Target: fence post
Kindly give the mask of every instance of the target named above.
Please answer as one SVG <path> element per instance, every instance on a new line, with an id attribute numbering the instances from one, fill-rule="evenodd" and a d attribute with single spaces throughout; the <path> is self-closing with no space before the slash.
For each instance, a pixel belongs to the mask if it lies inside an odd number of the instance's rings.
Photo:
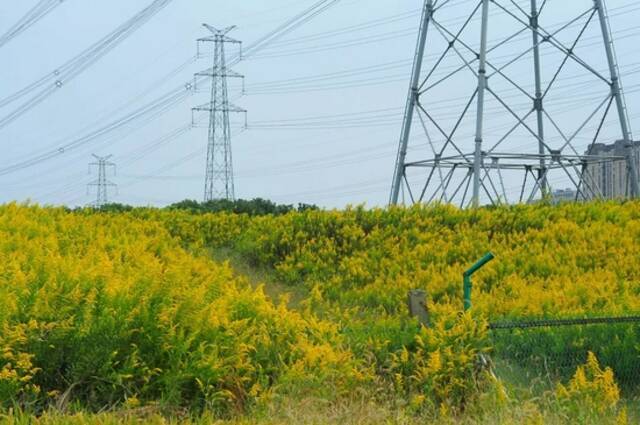
<path id="1" fill-rule="evenodd" d="M 427 327 L 429 324 L 429 316 L 428 309 L 426 303 L 426 291 L 424 290 L 418 289 L 409 291 L 408 296 L 408 304 L 409 312 L 411 317 L 417 317 L 419 321 L 423 326 Z"/>
<path id="2" fill-rule="evenodd" d="M 473 266 L 463 273 L 463 289 L 464 311 L 468 311 L 471 307 L 471 293 L 472 285 L 471 276 L 489 262 L 495 258 L 493 254 L 489 252 L 474 264 Z"/>

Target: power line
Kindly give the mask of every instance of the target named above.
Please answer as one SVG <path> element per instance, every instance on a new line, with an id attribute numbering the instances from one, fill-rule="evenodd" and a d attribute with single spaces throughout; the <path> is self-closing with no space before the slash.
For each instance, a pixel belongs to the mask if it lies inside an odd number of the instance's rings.
<path id="1" fill-rule="evenodd" d="M 361 87 L 401 82 L 406 80 L 406 73 L 386 74 L 376 77 L 355 79 L 356 76 L 370 74 L 384 70 L 400 69 L 411 62 L 410 60 L 401 60 L 382 64 L 323 74 L 318 74 L 307 77 L 302 77 L 263 82 L 249 85 L 244 92 L 249 95 L 284 94 L 322 91 Z M 636 27 L 622 29 L 618 29 L 615 33 L 617 40 L 640 35 Z M 454 66 L 443 67 L 432 77 L 446 76 L 449 71 L 458 67 Z M 583 38 L 586 40 L 598 40 L 592 43 L 582 45 L 583 48 L 596 46 L 601 42 L 597 36 Z M 328 82 L 332 79 L 355 77 L 346 81 Z M 511 58 L 511 54 L 494 57 L 495 60 Z M 426 58 L 435 58 L 439 55 L 427 55 Z M 540 56 L 544 57 L 554 52 L 548 52 Z"/>
<path id="2" fill-rule="evenodd" d="M 157 138 L 147 144 L 119 156 L 124 159 L 120 161 L 121 168 L 126 167 L 143 159 L 157 150 L 180 138 L 189 132 L 193 127 L 193 123 L 189 123 L 178 127 Z M 75 193 L 78 186 L 84 184 L 83 173 L 75 173 L 64 178 L 73 181 L 53 191 L 48 191 L 35 195 L 35 199 L 59 197 L 66 194 Z M 54 167 L 39 174 L 46 175 L 56 170 L 59 167 Z M 42 187 L 42 182 L 25 187 Z M 16 188 L 16 184 L 10 184 L 9 188 Z"/>
<path id="3" fill-rule="evenodd" d="M 277 40 L 285 36 L 302 25 L 310 21 L 340 2 L 342 0 L 320 0 L 312 6 L 267 34 L 255 42 L 246 51 L 244 57 L 245 59 L 254 55 L 258 52 Z M 235 65 L 231 61 L 230 66 Z"/>
<path id="4" fill-rule="evenodd" d="M 352 124 L 360 125 L 363 127 L 371 127 L 367 125 L 367 120 L 371 121 L 375 121 L 379 124 L 383 124 L 385 119 L 389 119 L 389 123 L 393 120 L 391 115 L 384 116 L 382 113 L 379 117 L 374 115 L 365 118 L 357 119 L 342 119 L 338 118 L 338 124 L 346 126 Z M 309 125 L 303 121 L 309 120 L 309 116 L 304 118 L 291 120 L 279 120 L 276 122 L 263 122 L 264 125 L 268 125 L 273 124 L 274 128 L 284 124 L 290 127 Z M 312 116 L 310 120 L 313 127 L 329 126 L 336 124 L 336 120 L 325 116 L 321 119 L 313 119 Z M 323 88 L 324 86 L 314 84 L 314 81 L 308 81 L 306 85 L 302 85 L 301 82 L 302 89 L 308 89 Z M 284 80 L 279 82 L 280 86 L 274 84 L 270 87 L 286 88 L 286 83 Z M 330 81 L 334 77 L 330 77 L 323 81 Z M 568 100 L 564 102 L 571 102 L 576 103 L 576 100 L 570 101 Z M 381 76 L 379 80 L 383 80 L 386 76 Z M 352 84 L 356 84 L 359 82 L 355 82 Z M 558 104 L 562 104 L 561 100 Z M 549 102 L 549 106 L 553 105 Z"/>
<path id="5" fill-rule="evenodd" d="M 58 7 L 65 0 L 41 0 L 31 9 L 3 34 L 0 37 L 0 48 L 1 48 L 34 25 Z"/>
<path id="6" fill-rule="evenodd" d="M 331 37 L 335 34 L 346 34 L 359 31 L 359 25 L 342 28 L 333 32 L 329 31 L 324 33 L 319 33 L 309 37 L 307 40 L 303 37 L 299 39 L 293 40 L 287 44 L 274 45 L 259 56 L 254 57 L 254 59 L 273 59 L 319 53 L 340 49 L 360 46 L 379 43 L 379 42 L 405 38 L 411 36 L 415 36 L 418 32 L 413 28 L 409 28 L 382 33 L 378 33 L 349 40 L 319 45 L 310 46 L 278 51 L 281 45 L 287 46 L 291 44 L 302 44 L 306 41 L 312 41 L 319 40 Z M 610 16 L 616 16 L 632 12 L 640 9 L 639 7 L 627 10 L 628 5 L 610 9 L 619 12 Z M 461 21 L 462 17 L 443 20 L 441 24 L 449 24 Z M 384 22 L 384 20 L 375 20 L 368 24 L 364 25 L 361 29 L 376 27 L 375 22 Z M 549 28 L 553 29 L 555 25 L 550 25 Z M 575 24 L 569 27 L 574 27 L 579 24 Z M 618 9 L 625 9 L 622 12 Z"/>
<path id="7" fill-rule="evenodd" d="M 363 162 L 372 159 L 380 159 L 387 154 L 377 154 L 373 155 L 369 154 L 358 156 L 351 160 L 346 159 L 351 154 L 342 154 L 338 157 L 345 157 L 343 161 L 328 161 L 332 158 L 319 158 L 313 161 L 307 161 L 290 163 L 278 168 L 285 168 L 289 169 L 289 173 L 303 172 L 315 170 L 325 167 L 329 167 L 346 165 Z M 138 152 L 124 155 L 124 157 L 132 156 L 132 162 L 141 159 L 153 150 L 153 146 L 159 146 L 178 137 L 188 131 L 191 125 L 187 125 L 170 132 L 156 141 L 146 145 L 149 149 L 145 151 L 145 147 L 141 148 Z M 271 170 L 265 169 L 263 170 L 253 170 L 251 174 L 245 175 L 241 175 L 240 178 L 253 178 L 268 175 L 276 175 L 283 174 L 281 171 L 275 172 Z M 364 111 L 351 114 L 344 114 L 340 116 L 359 115 L 368 115 L 365 119 L 371 119 L 372 114 L 383 112 L 397 108 L 368 111 Z M 283 121 L 294 121 L 314 120 L 339 117 L 336 115 L 322 115 L 322 116 L 298 118 L 291 120 L 280 120 Z M 366 152 L 370 152 L 375 148 L 369 147 Z M 570 104 L 568 108 L 563 108 L 563 110 L 571 110 Z M 369 125 L 360 125 L 364 127 L 372 127 Z M 443 106 L 445 110 L 449 106 Z M 380 121 L 378 118 L 374 121 Z M 148 179 L 153 177 L 144 177 Z M 588 91 L 586 94 L 591 95 Z M 547 104 L 552 106 L 552 103 Z M 579 83 L 584 85 L 586 83 Z"/>
<path id="8" fill-rule="evenodd" d="M 282 46 L 286 46 L 307 43 L 305 42 L 320 40 L 337 36 L 374 28 L 378 31 L 381 25 L 387 25 L 406 20 L 415 18 L 418 16 L 420 9 L 413 9 L 413 10 L 372 20 L 359 24 L 339 28 L 339 29 L 321 32 L 304 36 L 297 37 L 292 40 L 283 40 L 272 44 L 272 48 L 278 48 Z"/>
<path id="9" fill-rule="evenodd" d="M 6 126 L 42 102 L 75 78 L 100 59 L 113 50 L 138 29 L 145 24 L 154 16 L 168 5 L 173 0 L 154 0 L 151 4 L 139 12 L 115 30 L 94 44 L 84 51 L 55 70 L 16 92 L 0 100 L 0 109 L 34 92 L 37 92 L 8 114 L 0 118 L 0 129 Z"/>
<path id="10" fill-rule="evenodd" d="M 96 130 L 65 144 L 60 145 L 53 149 L 33 156 L 5 167 L 0 167 L 0 176 L 33 166 L 63 154 L 79 146 L 91 143 L 95 140 L 115 130 L 120 129 L 126 124 L 152 114 L 159 116 L 173 106 L 186 98 L 186 93 L 191 93 L 194 83 L 189 81 L 158 97 L 140 108 L 109 123 Z M 340 2 L 340 0 L 321 0 L 303 12 L 295 16 L 257 40 L 248 47 L 241 56 L 239 55 L 229 61 L 229 66 L 236 64 L 244 58 L 249 57 L 314 18 Z M 202 83 L 206 77 L 200 77 L 195 83 Z M 125 104 L 132 104 L 132 99 Z"/>
<path id="11" fill-rule="evenodd" d="M 402 107 L 396 107 L 332 115 L 322 115 L 264 121 L 255 121 L 251 123 L 250 129 L 315 129 L 336 128 L 344 126 L 349 127 L 386 125 L 390 123 L 396 123 L 401 116 Z M 580 95 L 566 98 L 560 96 L 556 99 L 547 102 L 547 106 L 560 106 L 583 102 L 587 100 L 594 100 L 594 95 L 601 91 L 587 90 L 581 90 Z M 558 94 L 573 94 L 578 87 L 589 87 L 593 85 L 591 80 L 583 81 L 571 76 L 564 79 L 573 81 L 563 86 L 567 90 Z M 451 111 L 451 104 L 464 100 L 467 97 L 458 97 L 444 100 L 429 110 L 433 112 L 443 110 L 454 116 L 458 115 L 458 111 Z M 502 99 L 508 99 L 521 96 L 515 87 L 501 91 Z M 636 68 L 635 70 L 627 72 L 626 75 L 630 75 L 640 73 L 640 69 Z M 495 105 L 494 110 L 498 111 L 503 107 Z M 531 102 L 526 102 L 522 106 L 529 106 Z M 504 93 L 511 93 L 516 95 L 504 95 Z M 439 119 L 445 116 L 439 114 Z M 492 108 L 487 108 L 488 113 Z M 596 95 L 595 100 L 600 99 Z"/>
<path id="12" fill-rule="evenodd" d="M 153 101 L 118 119 L 100 128 L 66 143 L 61 144 L 54 148 L 39 154 L 28 157 L 28 158 L 0 168 L 0 176 L 12 173 L 38 164 L 66 153 L 77 148 L 91 143 L 117 130 L 125 128 L 129 125 L 136 125 L 144 124 L 160 116 L 188 97 L 190 91 L 181 88 Z"/>

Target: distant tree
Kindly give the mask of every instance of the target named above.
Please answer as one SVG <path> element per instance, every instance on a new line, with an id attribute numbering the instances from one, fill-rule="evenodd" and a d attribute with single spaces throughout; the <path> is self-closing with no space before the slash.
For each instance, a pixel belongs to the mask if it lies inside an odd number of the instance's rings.
<path id="1" fill-rule="evenodd" d="M 186 210 L 194 212 L 200 212 L 202 209 L 201 204 L 194 200 L 183 200 L 183 201 L 176 203 L 173 204 L 166 208 L 171 209 Z"/>
<path id="2" fill-rule="evenodd" d="M 252 216 L 277 215 L 283 215 L 293 211 L 303 212 L 310 210 L 320 210 L 318 206 L 310 204 L 300 203 L 296 207 L 292 205 L 281 204 L 277 204 L 271 201 L 260 198 L 250 200 L 237 200 L 233 201 L 225 200 L 216 200 L 205 202 L 199 202 L 195 200 L 184 200 L 166 207 L 165 209 L 186 211 L 197 214 L 226 212 L 238 214 L 246 214 Z M 141 209 L 130 205 L 115 203 L 111 203 L 98 208 L 81 207 L 67 210 L 77 212 L 90 214 L 97 213 L 121 213 Z"/>
<path id="3" fill-rule="evenodd" d="M 116 203 L 110 203 L 98 208 L 89 206 L 69 207 L 63 207 L 66 211 L 72 212 L 90 214 L 103 212 L 110 213 L 119 213 L 132 211 L 137 208 L 131 205 Z"/>
<path id="4" fill-rule="evenodd" d="M 317 206 L 308 204 L 298 204 L 297 208 L 292 205 L 277 204 L 271 201 L 260 198 L 250 200 L 237 200 L 233 201 L 227 200 L 214 200 L 202 203 L 192 200 L 185 200 L 172 205 L 168 207 L 169 209 L 184 210 L 196 213 L 206 213 L 229 212 L 240 214 L 247 214 L 252 216 L 273 215 L 282 215 L 294 211 L 302 211 L 319 209 Z"/>
<path id="5" fill-rule="evenodd" d="M 98 211 L 103 212 L 117 213 L 133 211 L 134 207 L 129 205 L 117 203 L 110 203 L 104 205 L 99 208 L 97 208 Z"/>
<path id="6" fill-rule="evenodd" d="M 316 205 L 303 203 L 299 203 L 297 208 L 298 212 L 310 211 L 311 210 L 319 210 L 320 208 Z"/>

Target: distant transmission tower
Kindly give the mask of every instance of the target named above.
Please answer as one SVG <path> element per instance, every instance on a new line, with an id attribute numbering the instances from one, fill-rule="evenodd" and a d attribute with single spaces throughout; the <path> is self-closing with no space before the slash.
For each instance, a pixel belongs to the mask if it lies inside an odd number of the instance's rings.
<path id="1" fill-rule="evenodd" d="M 406 197 L 413 203 L 445 202 L 468 206 L 530 202 L 549 195 L 553 187 L 570 188 L 577 200 L 605 197 L 606 179 L 594 177 L 594 170 L 622 166 L 623 186 L 627 197 L 639 197 L 637 144 L 633 140 L 607 11 L 603 0 L 574 0 L 562 2 L 531 0 L 481 0 L 477 1 L 425 0 L 389 202 L 394 205 Z M 594 155 L 595 147 L 615 143 L 624 147 L 616 155 Z"/>
<path id="2" fill-rule="evenodd" d="M 100 208 L 109 203 L 108 197 L 110 188 L 115 188 L 118 186 L 107 179 L 107 168 L 113 168 L 115 173 L 116 165 L 108 160 L 112 158 L 112 155 L 101 157 L 94 154 L 93 156 L 97 162 L 89 163 L 90 173 L 92 168 L 97 168 L 98 178 L 92 182 L 88 184 L 88 189 L 95 188 L 96 192 L 96 201 L 92 204 L 96 208 Z"/>
<path id="3" fill-rule="evenodd" d="M 227 68 L 225 52 L 225 45 L 228 43 L 241 45 L 241 42 L 226 35 L 235 28 L 234 26 L 219 30 L 207 24 L 203 24 L 213 35 L 198 40 L 199 43 L 214 43 L 213 67 L 196 74 L 196 83 L 200 77 L 211 77 L 211 98 L 209 103 L 192 109 L 197 112 L 204 111 L 209 112 L 209 125 L 204 200 L 209 201 L 219 199 L 235 200 L 235 195 L 231 138 L 231 129 L 229 117 L 230 112 L 247 114 L 245 110 L 235 106 L 229 102 L 227 80 L 229 78 L 243 78 L 243 76 Z"/>

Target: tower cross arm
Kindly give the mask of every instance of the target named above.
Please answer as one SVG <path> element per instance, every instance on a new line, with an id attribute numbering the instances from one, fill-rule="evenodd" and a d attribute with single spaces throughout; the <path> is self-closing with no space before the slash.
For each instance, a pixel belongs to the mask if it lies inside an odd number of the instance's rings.
<path id="1" fill-rule="evenodd" d="M 241 113 L 247 113 L 247 110 L 243 108 L 237 106 L 233 104 L 229 103 L 227 106 L 226 110 L 230 111 L 228 112 Z"/>
<path id="2" fill-rule="evenodd" d="M 236 26 L 230 26 L 222 29 L 218 29 L 208 24 L 204 23 L 203 26 L 209 30 L 214 36 L 209 36 L 198 39 L 199 42 L 212 42 L 221 41 L 226 43 L 230 43 L 241 44 L 242 42 L 233 38 L 227 36 L 227 34 L 236 28 Z"/>
<path id="3" fill-rule="evenodd" d="M 217 77 L 238 78 L 245 78 L 244 75 L 238 73 L 230 69 L 226 69 L 221 73 L 219 69 L 210 68 L 199 72 L 194 75 L 197 77 L 205 77 L 203 76 L 212 77 Z"/>
<path id="4" fill-rule="evenodd" d="M 247 110 L 230 103 L 226 105 L 214 106 L 209 102 L 192 108 L 192 110 L 197 112 L 210 111 L 208 112 L 214 111 L 225 112 L 242 113 L 246 113 Z"/>
<path id="5" fill-rule="evenodd" d="M 115 187 L 118 185 L 110 181 L 105 181 L 103 182 L 99 180 L 95 180 L 93 181 L 88 183 L 87 186 L 92 186 L 90 187 L 99 186 L 104 186 Z"/>
<path id="6" fill-rule="evenodd" d="M 92 154 L 92 156 L 96 159 L 100 161 L 106 161 L 112 158 L 113 156 L 114 155 L 110 155 L 103 157 L 101 157 L 95 154 Z"/>
<path id="7" fill-rule="evenodd" d="M 227 36 L 221 35 L 219 36 L 212 36 L 204 37 L 197 39 L 197 41 L 202 43 L 209 42 L 214 42 L 221 41 L 225 43 L 238 44 L 243 44 L 241 43 L 243 42 Z"/>
<path id="8" fill-rule="evenodd" d="M 237 26 L 235 25 L 230 26 L 220 29 L 216 28 L 209 24 L 203 22 L 202 26 L 209 30 L 212 33 L 216 35 L 225 35 L 237 28 Z"/>

